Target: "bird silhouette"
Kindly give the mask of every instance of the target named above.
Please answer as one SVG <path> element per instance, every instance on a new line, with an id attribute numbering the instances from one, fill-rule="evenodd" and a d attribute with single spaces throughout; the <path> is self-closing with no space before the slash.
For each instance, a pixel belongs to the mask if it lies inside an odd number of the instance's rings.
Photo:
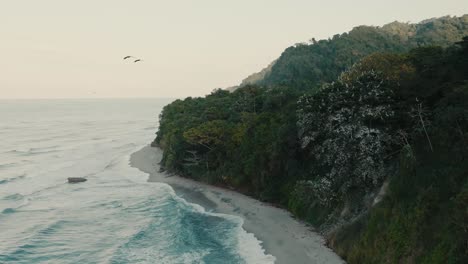
<path id="1" fill-rule="evenodd" d="M 133 56 L 127 56 L 122 59 L 126 60 L 130 58 L 133 58 Z"/>
<path id="2" fill-rule="evenodd" d="M 140 59 L 138 59 L 133 62 L 136 63 L 143 61 Z"/>

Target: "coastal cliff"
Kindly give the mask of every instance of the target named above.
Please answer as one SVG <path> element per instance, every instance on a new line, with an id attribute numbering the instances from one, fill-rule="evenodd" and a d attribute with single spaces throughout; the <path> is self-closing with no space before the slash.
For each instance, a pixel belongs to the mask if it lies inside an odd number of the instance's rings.
<path id="1" fill-rule="evenodd" d="M 188 98 L 176 101 L 165 107 L 160 117 L 160 124 L 154 144 L 164 150 L 161 166 L 184 177 L 234 189 L 258 199 L 282 206 L 313 225 L 327 237 L 330 246 L 349 263 L 467 263 L 468 204 L 468 36 L 468 15 L 461 17 L 447 17 L 425 21 L 418 24 L 392 23 L 381 28 L 362 26 L 328 40 L 314 41 L 288 48 L 261 78 L 232 92 L 217 89 L 204 98 Z"/>

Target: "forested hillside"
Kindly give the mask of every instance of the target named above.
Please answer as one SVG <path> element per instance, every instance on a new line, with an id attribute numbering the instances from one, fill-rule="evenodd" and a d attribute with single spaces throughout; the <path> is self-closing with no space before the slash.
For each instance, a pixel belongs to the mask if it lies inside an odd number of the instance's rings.
<path id="1" fill-rule="evenodd" d="M 283 85 L 303 89 L 311 89 L 318 88 L 321 84 L 334 81 L 342 72 L 364 57 L 376 52 L 406 52 L 419 46 L 434 45 L 445 47 L 460 39 L 460 36 L 468 35 L 468 15 L 460 17 L 445 17 L 423 21 L 417 24 L 394 22 L 381 27 L 363 26 L 356 27 L 348 33 L 338 34 L 327 40 L 317 41 L 313 39 L 308 43 L 298 44 L 285 50 L 278 60 L 261 72 L 254 75 L 255 79 L 247 78 L 241 85 L 251 84 L 270 85 Z"/>
<path id="2" fill-rule="evenodd" d="M 330 246 L 350 263 L 467 263 L 468 257 L 468 36 L 468 15 L 461 18 L 442 18 L 415 25 L 394 23 L 381 28 L 361 27 L 333 39 L 289 48 L 273 66 L 270 74 L 256 86 L 248 85 L 233 92 L 217 90 L 204 98 L 190 98 L 176 101 L 164 108 L 160 118 L 160 127 L 153 145 L 164 149 L 162 167 L 188 177 L 218 185 L 233 188 L 260 199 L 281 205 L 312 224 L 326 236 Z"/>

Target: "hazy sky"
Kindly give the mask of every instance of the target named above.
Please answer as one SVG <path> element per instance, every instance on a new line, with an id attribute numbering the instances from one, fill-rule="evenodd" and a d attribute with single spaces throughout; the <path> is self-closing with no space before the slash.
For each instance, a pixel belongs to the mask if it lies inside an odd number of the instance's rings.
<path id="1" fill-rule="evenodd" d="M 448 15 L 460 15 L 468 13 L 468 0 L 346 0 L 231 0 L 66 0 L 0 0 L 0 98 L 72 98 L 95 97 L 177 97 L 205 95 L 215 88 L 233 86 L 252 73 L 260 70 L 278 57 L 285 48 L 296 43 L 306 41 L 313 37 L 320 39 L 348 31 L 355 25 L 380 25 L 397 20 L 407 22 L 418 22 L 423 19 Z M 145 59 L 144 63 L 135 64 L 121 59 L 128 54 Z"/>

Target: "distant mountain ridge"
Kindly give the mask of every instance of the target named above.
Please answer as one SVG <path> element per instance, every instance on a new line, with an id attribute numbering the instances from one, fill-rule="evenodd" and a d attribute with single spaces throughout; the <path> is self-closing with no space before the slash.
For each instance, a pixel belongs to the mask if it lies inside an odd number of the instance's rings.
<path id="1" fill-rule="evenodd" d="M 463 36 L 468 35 L 468 14 L 460 17 L 446 16 L 424 20 L 418 23 L 406 23 L 395 21 L 381 27 L 371 26 L 357 26 L 349 32 L 335 35 L 331 38 L 317 41 L 313 39 L 308 43 L 303 43 L 287 48 L 278 59 L 259 72 L 251 75 L 242 81 L 240 85 L 229 88 L 228 91 L 233 91 L 240 87 L 251 85 L 267 85 L 290 86 L 303 89 L 313 86 L 317 87 L 324 83 L 333 81 L 344 71 L 364 57 L 377 52 L 406 52 L 419 46 L 435 45 L 445 47 L 461 40 Z"/>
<path id="2" fill-rule="evenodd" d="M 263 80 L 267 75 L 271 73 L 272 68 L 275 64 L 278 61 L 276 60 L 271 63 L 265 68 L 260 71 L 260 72 L 252 74 L 245 79 L 244 79 L 240 85 L 242 87 L 248 85 L 252 85 L 257 83 Z"/>

